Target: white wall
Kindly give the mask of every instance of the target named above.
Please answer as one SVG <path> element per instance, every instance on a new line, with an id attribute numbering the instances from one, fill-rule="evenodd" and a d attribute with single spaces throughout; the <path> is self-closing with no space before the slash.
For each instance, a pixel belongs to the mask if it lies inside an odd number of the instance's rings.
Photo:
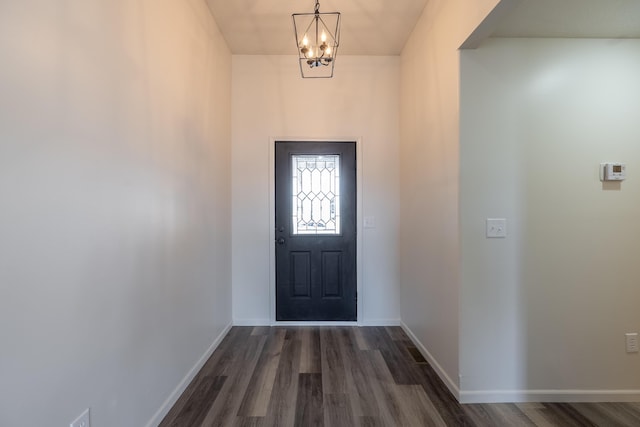
<path id="1" fill-rule="evenodd" d="M 232 115 L 232 170 L 233 317 L 236 324 L 266 324 L 270 323 L 269 264 L 270 237 L 269 186 L 269 159 L 270 137 L 328 138 L 362 137 L 363 183 L 363 211 L 359 215 L 376 216 L 376 229 L 363 229 L 363 293 L 358 300 L 363 306 L 363 321 L 367 323 L 398 322 L 398 293 L 397 251 L 399 202 L 398 191 L 399 61 L 397 57 L 337 57 L 334 79 L 301 79 L 295 56 L 239 56 L 233 55 Z"/>
<path id="2" fill-rule="evenodd" d="M 203 1 L 50 1 L 24 0 L 0 3 L 0 281 L 0 426 L 66 426 L 87 407 L 92 407 L 92 427 L 139 426 L 146 424 L 231 320 L 230 261 L 230 55 Z"/>
<path id="3" fill-rule="evenodd" d="M 461 365 L 463 400 L 620 399 L 640 399 L 639 354 L 625 354 L 623 333 L 640 331 L 640 296 L 638 255 L 640 248 L 640 134 L 638 126 L 640 111 L 640 40 L 611 40 L 497 39 L 488 41 L 476 51 L 463 51 L 461 86 L 461 224 L 462 234 Z M 598 175 L 599 162 L 618 161 L 627 163 L 629 178 L 620 185 L 602 185 Z M 501 241 L 484 238 L 484 222 L 487 217 L 507 217 L 509 237 Z"/>
<path id="4" fill-rule="evenodd" d="M 419 342 L 440 374 L 453 392 L 457 394 L 458 380 L 458 353 L 460 257 L 458 209 L 459 169 L 459 90 L 459 47 L 498 2 L 497 0 L 440 0 L 429 2 L 402 53 L 401 126 L 401 234 L 400 252 L 401 312 L 403 323 L 414 339 Z"/>

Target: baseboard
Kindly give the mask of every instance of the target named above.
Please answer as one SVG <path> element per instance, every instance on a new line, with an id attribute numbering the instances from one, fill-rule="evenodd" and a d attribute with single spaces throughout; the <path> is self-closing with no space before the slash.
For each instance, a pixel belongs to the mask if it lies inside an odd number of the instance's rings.
<path id="1" fill-rule="evenodd" d="M 401 326 L 401 322 L 400 319 L 367 319 L 360 322 L 360 326 Z"/>
<path id="2" fill-rule="evenodd" d="M 186 388 L 208 360 L 232 327 L 229 323 L 216 338 L 210 346 L 182 380 L 147 424 L 146 427 L 154 427 L 159 425 L 162 420 L 177 401 Z"/>
<path id="3" fill-rule="evenodd" d="M 572 402 L 576 403 L 581 402 L 587 403 L 592 402 L 640 402 L 640 390 L 488 390 L 486 391 L 461 391 L 459 401 L 464 404 L 487 403 L 516 403 L 539 402 Z"/>
<path id="4" fill-rule="evenodd" d="M 442 367 L 427 349 L 423 343 L 419 340 L 411 330 L 403 321 L 400 325 L 405 332 L 416 346 L 423 356 L 428 362 L 456 399 L 460 400 L 460 391 L 458 387 Z"/>
<path id="5" fill-rule="evenodd" d="M 234 319 L 233 322 L 233 326 L 271 326 L 272 322 L 268 319 Z"/>

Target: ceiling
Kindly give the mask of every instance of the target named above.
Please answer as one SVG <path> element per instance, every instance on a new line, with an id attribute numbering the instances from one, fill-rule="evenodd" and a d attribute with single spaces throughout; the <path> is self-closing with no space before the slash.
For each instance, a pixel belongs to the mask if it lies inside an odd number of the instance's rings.
<path id="1" fill-rule="evenodd" d="M 233 54 L 296 54 L 295 41 L 291 14 L 296 13 L 310 13 L 314 11 L 315 0 L 207 0 L 210 9 Z M 340 53 L 350 55 L 399 55 L 428 0 L 320 0 L 320 12 L 340 12 L 342 21 L 340 45 Z"/>
<path id="2" fill-rule="evenodd" d="M 546 37 L 569 38 L 640 38 L 640 0 L 525 0 L 500 22 L 492 35 L 494 37 Z"/>
<path id="3" fill-rule="evenodd" d="M 559 37 L 640 38 L 640 0 L 502 0 L 519 4 L 499 22 L 491 35 L 495 37 Z M 291 14 L 313 12 L 315 0 L 206 0 L 219 27 L 233 54 L 261 54 L 274 55 L 295 54 L 295 45 Z M 340 53 L 350 55 L 399 55 L 428 0 L 320 0 L 320 12 L 341 12 L 342 21 Z"/>

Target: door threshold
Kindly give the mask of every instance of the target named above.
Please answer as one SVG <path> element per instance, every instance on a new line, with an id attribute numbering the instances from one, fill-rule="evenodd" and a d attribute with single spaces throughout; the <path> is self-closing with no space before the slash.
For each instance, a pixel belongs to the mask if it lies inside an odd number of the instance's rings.
<path id="1" fill-rule="evenodd" d="M 359 323 L 356 321 L 274 321 L 271 326 L 300 326 L 304 327 L 333 326 L 359 326 Z"/>

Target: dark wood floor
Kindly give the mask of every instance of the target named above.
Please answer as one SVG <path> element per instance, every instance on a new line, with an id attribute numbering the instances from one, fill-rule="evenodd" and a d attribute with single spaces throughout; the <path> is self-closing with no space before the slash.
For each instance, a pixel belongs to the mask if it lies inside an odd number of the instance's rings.
<path id="1" fill-rule="evenodd" d="M 234 327 L 162 422 L 163 426 L 382 426 L 640 426 L 640 403 L 564 404 L 556 403 L 459 405 L 401 329 L 396 327 L 328 327 L 324 328 Z"/>

